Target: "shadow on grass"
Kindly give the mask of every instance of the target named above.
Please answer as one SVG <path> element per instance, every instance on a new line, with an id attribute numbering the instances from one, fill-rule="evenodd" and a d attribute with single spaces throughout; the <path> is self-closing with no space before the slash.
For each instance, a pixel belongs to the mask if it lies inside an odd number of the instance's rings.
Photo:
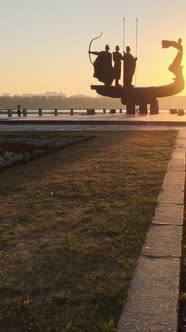
<path id="1" fill-rule="evenodd" d="M 15 326 L 19 331 L 31 330 L 36 331 L 114 331 L 122 308 L 127 299 L 127 292 L 134 269 L 156 206 L 157 199 L 176 136 L 176 132 L 129 132 L 93 133 L 94 139 L 42 158 L 31 163 L 7 170 L 1 176 L 1 236 L 2 261 L 0 294 L 1 324 L 5 331 Z"/>

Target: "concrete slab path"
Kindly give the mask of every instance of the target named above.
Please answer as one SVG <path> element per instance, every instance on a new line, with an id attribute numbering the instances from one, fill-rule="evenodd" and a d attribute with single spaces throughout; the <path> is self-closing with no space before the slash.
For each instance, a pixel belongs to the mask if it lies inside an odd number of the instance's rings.
<path id="1" fill-rule="evenodd" d="M 133 332 L 137 331 L 144 332 L 178 332 L 178 316 L 179 302 L 180 280 L 181 256 L 181 251 L 183 224 L 184 198 L 185 170 L 186 131 L 183 131 L 179 131 L 175 145 L 158 199 L 158 204 L 139 259 L 137 265 L 128 294 L 128 300 L 126 305 L 123 310 L 118 326 L 118 332 Z"/>

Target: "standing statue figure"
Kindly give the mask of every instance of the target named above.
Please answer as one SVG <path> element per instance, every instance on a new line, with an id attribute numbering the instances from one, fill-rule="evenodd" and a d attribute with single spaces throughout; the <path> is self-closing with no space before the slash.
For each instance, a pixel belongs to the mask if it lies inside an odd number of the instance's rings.
<path id="1" fill-rule="evenodd" d="M 163 48 L 167 48 L 171 46 L 176 48 L 178 51 L 176 56 L 170 66 L 168 67 L 169 71 L 171 71 L 176 77 L 179 74 L 182 60 L 183 55 L 183 51 L 182 40 L 180 37 L 178 40 L 178 42 L 174 41 L 162 40 L 162 46 Z"/>
<path id="2" fill-rule="evenodd" d="M 118 45 L 115 48 L 115 52 L 113 52 L 113 59 L 114 63 L 113 74 L 115 81 L 115 86 L 120 86 L 119 81 L 121 77 L 121 61 L 123 60 L 123 56 L 122 55 L 119 51 L 120 49 Z"/>
<path id="3" fill-rule="evenodd" d="M 126 47 L 126 52 L 124 52 L 123 61 L 124 59 L 124 86 L 133 86 L 132 83 L 132 79 L 135 71 L 137 58 L 133 56 L 130 52 L 131 50 L 129 46 Z"/>
<path id="4" fill-rule="evenodd" d="M 97 52 L 95 51 L 89 51 L 89 54 L 93 54 L 98 56 L 97 57 L 93 64 L 94 66 L 94 73 L 93 77 L 97 78 L 98 80 L 102 82 L 106 85 L 109 86 L 112 84 L 113 78 L 112 56 L 112 55 L 109 51 L 110 48 L 109 45 L 106 45 L 104 51 Z"/>

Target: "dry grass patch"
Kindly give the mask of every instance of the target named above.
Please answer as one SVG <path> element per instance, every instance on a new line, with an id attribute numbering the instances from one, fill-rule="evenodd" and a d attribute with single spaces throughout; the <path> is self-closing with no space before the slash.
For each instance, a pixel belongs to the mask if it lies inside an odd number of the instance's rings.
<path id="1" fill-rule="evenodd" d="M 73 332 L 114 331 L 123 305 L 126 300 L 127 292 L 134 268 L 141 249 L 156 206 L 157 198 L 172 150 L 177 131 L 159 132 L 114 132 L 92 133 L 93 139 L 26 164 L 1 172 L 0 207 L 1 224 L 0 229 L 1 238 L 0 243 L 1 250 L 0 293 L 1 331 L 69 331 Z"/>

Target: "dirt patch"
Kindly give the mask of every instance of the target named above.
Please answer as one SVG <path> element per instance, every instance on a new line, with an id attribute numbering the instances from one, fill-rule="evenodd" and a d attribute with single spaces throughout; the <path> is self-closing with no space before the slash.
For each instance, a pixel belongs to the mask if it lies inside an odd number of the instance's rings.
<path id="1" fill-rule="evenodd" d="M 37 157 L 39 157 L 55 151 L 58 149 L 63 149 L 67 147 L 84 141 L 92 137 L 79 136 L 75 137 L 74 136 L 70 137 L 58 137 L 60 136 L 52 137 L 46 137 L 48 136 L 40 137 L 27 137 L 21 136 L 23 137 L 0 137 L 0 171 L 8 167 L 16 165 L 20 163 L 27 162 Z"/>
<path id="2" fill-rule="evenodd" d="M 0 146 L 0 154 L 2 154 L 6 152 L 22 153 L 25 152 L 32 152 L 38 148 L 34 145 L 32 145 L 21 143 L 1 143 Z"/>

